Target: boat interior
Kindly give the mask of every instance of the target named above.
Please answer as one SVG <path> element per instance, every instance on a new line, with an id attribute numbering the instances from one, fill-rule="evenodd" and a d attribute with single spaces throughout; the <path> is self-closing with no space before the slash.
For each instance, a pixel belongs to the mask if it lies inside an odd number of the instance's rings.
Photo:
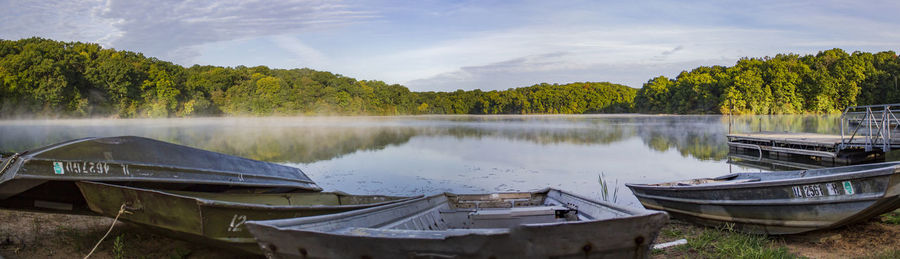
<path id="1" fill-rule="evenodd" d="M 611 207 L 554 190 L 546 192 L 528 193 L 510 193 L 475 195 L 462 195 L 446 194 L 427 197 L 399 204 L 390 208 L 373 208 L 371 212 L 329 221 L 324 217 L 319 219 L 309 218 L 284 225 L 293 229 L 309 229 L 339 234 L 378 237 L 397 237 L 442 238 L 449 236 L 477 233 L 486 234 L 508 232 L 510 228 L 525 224 L 542 224 L 577 221 L 598 220 L 633 215 L 635 213 L 616 207 Z"/>
<path id="2" fill-rule="evenodd" d="M 419 236 L 430 235 L 420 231 L 434 231 L 430 236 L 439 237 L 447 235 L 461 235 L 475 232 L 482 233 L 500 233 L 508 231 L 508 228 L 523 224 L 549 223 L 579 220 L 577 210 L 565 206 L 542 195 L 527 197 L 523 195 L 509 195 L 503 198 L 493 199 L 471 196 L 466 197 L 452 196 L 439 197 L 439 205 L 423 213 L 406 215 L 386 221 L 384 225 L 376 228 L 362 227 L 356 227 L 346 228 L 339 231 L 348 234 L 385 237 L 411 235 Z"/>

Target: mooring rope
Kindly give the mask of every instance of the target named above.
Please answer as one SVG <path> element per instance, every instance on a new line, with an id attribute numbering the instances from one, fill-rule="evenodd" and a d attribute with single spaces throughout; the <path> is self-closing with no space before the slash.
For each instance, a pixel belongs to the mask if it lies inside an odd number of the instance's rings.
<path id="1" fill-rule="evenodd" d="M 2 174 L 17 158 L 21 155 L 18 153 L 16 153 L 8 159 L 4 166 L 1 168 L 0 169 L 0 174 Z"/>
<path id="2" fill-rule="evenodd" d="M 122 214 L 127 213 L 132 213 L 125 210 L 126 203 L 123 203 L 120 208 L 114 220 L 108 230 L 104 235 L 95 245 L 92 249 L 84 258 L 85 259 L 89 258 L 95 251 L 106 237 L 110 234 L 114 227 L 118 219 Z"/>

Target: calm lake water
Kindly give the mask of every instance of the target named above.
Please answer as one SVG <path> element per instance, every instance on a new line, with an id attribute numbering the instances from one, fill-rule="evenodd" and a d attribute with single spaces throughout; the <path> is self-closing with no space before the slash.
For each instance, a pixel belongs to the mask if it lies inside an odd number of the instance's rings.
<path id="1" fill-rule="evenodd" d="M 0 121 L 0 152 L 17 152 L 70 139 L 97 136 L 136 135 L 244 157 L 279 163 L 300 168 L 326 190 L 363 194 L 411 195 L 444 192 L 470 193 L 508 191 L 526 191 L 549 187 L 560 188 L 594 198 L 601 198 L 600 177 L 608 182 L 610 197 L 615 193 L 619 204 L 641 206 L 623 183 L 647 183 L 723 175 L 731 172 L 766 171 L 731 163 L 725 137 L 731 127 L 732 132 L 749 132 L 763 130 L 826 133 L 840 133 L 837 116 L 746 116 L 734 117 L 710 116 L 588 115 L 547 115 L 543 116 L 411 116 L 389 117 L 299 117 L 104 120 L 26 120 Z"/>

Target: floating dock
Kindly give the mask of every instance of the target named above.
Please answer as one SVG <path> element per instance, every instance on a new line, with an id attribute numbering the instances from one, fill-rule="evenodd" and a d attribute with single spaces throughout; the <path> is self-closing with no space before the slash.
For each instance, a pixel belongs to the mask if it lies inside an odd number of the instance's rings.
<path id="1" fill-rule="evenodd" d="M 808 156 L 838 164 L 855 164 L 879 158 L 879 152 L 868 151 L 858 148 L 842 148 L 843 138 L 839 135 L 818 134 L 810 133 L 772 132 L 756 132 L 758 133 L 727 134 L 729 148 L 739 151 L 756 151 L 763 155 L 788 158 L 792 156 Z"/>
<path id="2" fill-rule="evenodd" d="M 896 116 L 900 114 L 900 104 L 885 104 L 847 107 L 840 118 L 841 135 L 806 133 L 780 132 L 764 132 L 731 134 L 727 135 L 729 149 L 739 152 L 757 151 L 760 159 L 764 156 L 789 159 L 793 156 L 802 156 L 835 164 L 853 164 L 862 163 L 883 158 L 885 153 L 895 149 L 900 149 L 900 119 Z"/>
<path id="3" fill-rule="evenodd" d="M 830 159 L 821 160 L 814 160 L 807 157 L 796 157 L 791 159 L 787 159 L 776 157 L 773 158 L 760 156 L 755 150 L 750 152 L 729 152 L 728 157 L 728 163 L 744 167 L 755 168 L 770 171 L 783 171 L 802 170 L 823 168 L 844 165 L 842 164 L 835 164 L 831 163 Z"/>

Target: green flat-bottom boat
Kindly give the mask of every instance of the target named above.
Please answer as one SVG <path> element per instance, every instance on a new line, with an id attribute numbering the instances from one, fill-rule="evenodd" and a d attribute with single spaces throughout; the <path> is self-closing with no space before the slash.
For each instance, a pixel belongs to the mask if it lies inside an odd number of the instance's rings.
<path id="1" fill-rule="evenodd" d="M 264 220 L 290 218 L 329 214 L 399 202 L 416 198 L 412 197 L 353 195 L 337 192 L 256 193 L 246 189 L 235 192 L 223 192 L 219 193 L 153 190 L 94 182 L 76 182 L 91 210 L 104 216 L 115 217 L 124 203 L 126 212 L 119 216 L 119 220 L 143 226 L 153 231 L 194 242 L 201 242 L 225 248 L 234 248 L 256 254 L 261 253 L 256 241 L 244 227 L 244 222 L 251 220 Z"/>
<path id="2" fill-rule="evenodd" d="M 186 191 L 221 192 L 243 189 L 257 189 L 267 188 L 271 192 L 321 191 L 321 189 L 298 168 L 223 154 L 141 137 L 129 136 L 86 138 L 67 141 L 30 150 L 0 159 L 0 208 L 22 210 L 75 214 L 91 214 L 74 183 L 78 181 L 104 182 L 143 188 Z"/>

